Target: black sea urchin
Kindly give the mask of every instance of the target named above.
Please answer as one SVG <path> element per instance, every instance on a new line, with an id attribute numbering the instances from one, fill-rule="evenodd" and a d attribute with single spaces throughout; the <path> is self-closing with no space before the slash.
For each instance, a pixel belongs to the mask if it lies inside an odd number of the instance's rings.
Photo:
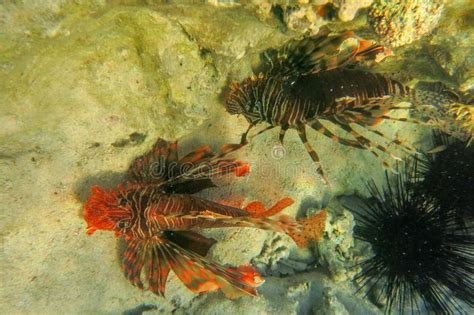
<path id="1" fill-rule="evenodd" d="M 432 198 L 419 193 L 417 187 L 416 167 L 411 167 L 390 180 L 386 174 L 387 186 L 380 190 L 372 181 L 368 186 L 372 198 L 364 201 L 362 208 L 353 209 L 356 217 L 355 237 L 371 244 L 374 255 L 360 263 L 362 270 L 356 277 L 362 287 L 367 289 L 367 294 L 376 296 L 377 302 L 385 302 L 385 313 L 397 312 L 402 313 L 419 313 L 423 311 L 438 314 L 465 313 L 463 302 L 472 307 L 474 303 L 474 241 L 472 230 L 460 228 L 452 211 L 447 213 Z M 382 289 L 377 297 L 376 288 Z"/>
<path id="2" fill-rule="evenodd" d="M 419 175 L 423 180 L 420 185 L 424 194 L 432 196 L 443 210 L 455 213 L 458 221 L 464 225 L 466 220 L 472 220 L 474 217 L 474 145 L 467 146 L 467 143 L 447 136 L 446 134 L 436 132 L 433 137 L 436 146 L 445 146 L 445 149 L 439 153 L 427 155 L 419 163 Z"/>

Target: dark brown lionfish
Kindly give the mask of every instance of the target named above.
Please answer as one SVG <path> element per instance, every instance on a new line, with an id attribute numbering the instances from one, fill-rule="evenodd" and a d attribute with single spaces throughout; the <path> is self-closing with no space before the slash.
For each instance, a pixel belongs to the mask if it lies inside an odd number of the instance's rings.
<path id="1" fill-rule="evenodd" d="M 173 270 L 179 279 L 194 293 L 204 293 L 221 289 L 228 298 L 235 298 L 247 294 L 256 295 L 256 287 L 263 283 L 263 279 L 251 266 L 231 267 L 224 267 L 205 258 L 208 251 L 216 241 L 201 235 L 195 230 L 201 228 L 230 227 L 250 227 L 286 233 L 294 239 L 299 246 L 304 246 L 307 241 L 320 238 L 323 229 L 326 216 L 324 211 L 317 215 L 307 219 L 296 221 L 286 216 L 281 216 L 274 220 L 268 218 L 294 202 L 289 198 L 285 198 L 266 211 L 260 202 L 253 202 L 243 209 L 222 204 L 190 195 L 213 186 L 212 178 L 229 174 L 240 176 L 245 175 L 249 170 L 248 164 L 225 156 L 231 152 L 241 147 L 241 145 L 225 145 L 220 154 L 213 153 L 207 145 L 179 159 L 176 144 L 159 139 L 150 153 L 136 159 L 130 167 L 127 176 L 127 186 L 121 185 L 116 190 L 106 191 L 98 187 L 92 188 L 92 194 L 85 206 L 84 217 L 88 225 L 87 232 L 90 236 L 97 230 L 115 231 L 116 236 L 124 236 L 126 246 L 121 265 L 125 276 L 133 285 L 144 289 L 143 279 L 148 283 L 149 290 L 163 297 L 169 272 Z"/>
<path id="2" fill-rule="evenodd" d="M 232 114 L 243 114 L 250 124 L 248 129 L 242 136 L 242 143 L 246 142 L 247 135 L 251 128 L 262 122 L 271 124 L 256 135 L 277 126 L 281 127 L 279 139 L 283 142 L 284 135 L 289 128 L 296 129 L 310 156 L 317 165 L 319 174 L 327 182 L 317 154 L 308 142 L 305 128 L 308 126 L 342 145 L 369 150 L 377 157 L 380 153 L 387 154 L 393 158 L 399 159 L 382 145 L 374 143 L 353 128 L 356 125 L 363 128 L 372 127 L 384 120 L 409 121 L 419 123 L 416 119 L 390 117 L 388 114 L 391 110 L 419 108 L 423 105 L 438 107 L 453 101 L 446 96 L 429 91 L 416 91 L 381 75 L 356 68 L 361 61 L 378 62 L 390 53 L 381 46 L 359 39 L 351 32 L 333 35 L 326 29 L 315 36 L 298 41 L 292 41 L 279 51 L 267 54 L 271 69 L 252 76 L 237 84 L 233 83 L 225 94 L 226 109 Z M 394 145 L 412 153 L 415 150 L 396 139 L 389 139 L 379 131 L 366 129 Z M 352 136 L 348 138 L 337 136 L 325 126 L 325 122 L 331 122 Z M 396 106 L 403 101 L 410 101 L 411 106 Z"/>

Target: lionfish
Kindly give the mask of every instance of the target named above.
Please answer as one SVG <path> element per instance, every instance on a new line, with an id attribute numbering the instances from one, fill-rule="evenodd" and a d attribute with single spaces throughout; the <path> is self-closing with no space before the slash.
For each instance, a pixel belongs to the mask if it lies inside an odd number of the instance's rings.
<path id="1" fill-rule="evenodd" d="M 380 61 L 391 54 L 389 50 L 372 42 L 360 39 L 351 32 L 332 35 L 328 29 L 324 29 L 317 35 L 305 38 L 300 41 L 292 40 L 279 50 L 269 50 L 264 54 L 268 61 L 266 69 L 257 75 L 253 75 L 239 83 L 232 83 L 224 94 L 227 111 L 231 114 L 243 114 L 249 123 L 248 129 L 242 136 L 242 143 L 246 142 L 249 131 L 259 123 L 268 122 L 269 126 L 259 132 L 255 136 L 280 125 L 279 141 L 283 144 L 285 133 L 289 128 L 296 129 L 307 151 L 316 165 L 318 173 L 327 184 L 328 182 L 321 166 L 319 156 L 308 142 L 306 132 L 306 126 L 345 146 L 368 150 L 377 157 L 381 154 L 385 154 L 397 160 L 401 159 L 389 151 L 385 145 L 375 143 L 357 131 L 354 126 L 360 127 L 409 153 L 414 153 L 416 150 L 397 139 L 391 139 L 379 131 L 370 128 L 385 120 L 419 123 L 425 123 L 421 119 L 391 117 L 388 113 L 392 110 L 418 110 L 426 105 L 446 112 L 445 104 L 452 104 L 453 100 L 446 95 L 429 91 L 412 89 L 384 76 L 361 68 L 362 61 L 373 64 Z M 326 123 L 334 124 L 349 135 L 344 137 L 336 135 L 327 127 Z M 401 106 L 397 104 L 403 101 L 411 102 L 411 105 Z M 388 164 L 384 161 L 384 167 L 388 169 Z"/>
<path id="2" fill-rule="evenodd" d="M 98 187 L 93 187 L 91 196 L 85 205 L 84 217 L 88 225 L 87 234 L 91 235 L 97 230 L 114 231 L 117 237 L 124 237 L 126 247 L 121 264 L 125 276 L 133 285 L 143 289 L 145 280 L 148 284 L 148 289 L 159 296 L 164 296 L 166 282 L 171 269 L 191 291 L 199 294 L 221 289 L 228 298 L 235 298 L 245 295 L 256 295 L 256 287 L 265 282 L 252 266 L 226 267 L 204 258 L 216 240 L 200 235 L 196 230 L 202 228 L 233 227 L 249 227 L 285 233 L 292 237 L 299 246 L 305 246 L 308 241 L 320 239 L 327 213 L 323 211 L 313 217 L 297 221 L 284 215 L 274 220 L 268 218 L 293 203 L 293 199 L 285 198 L 266 210 L 261 202 L 252 202 L 243 209 L 190 195 L 215 186 L 212 179 L 226 175 L 243 176 L 249 172 L 249 164 L 226 156 L 242 145 L 224 145 L 220 153 L 215 153 L 206 145 L 178 159 L 177 143 L 159 139 L 150 152 L 136 159 L 127 171 L 127 185 L 120 185 L 117 189 L 106 191 Z"/>

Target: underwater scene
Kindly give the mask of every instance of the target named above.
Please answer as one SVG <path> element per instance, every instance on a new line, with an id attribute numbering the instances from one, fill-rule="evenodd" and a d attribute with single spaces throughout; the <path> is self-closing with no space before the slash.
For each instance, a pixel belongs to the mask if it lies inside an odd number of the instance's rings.
<path id="1" fill-rule="evenodd" d="M 281 1 L 250 0 L 168 1 L 146 0 L 0 0 L 0 314 L 313 314 L 317 315 L 424 314 L 474 314 L 474 3 L 470 0 L 315 0 Z"/>

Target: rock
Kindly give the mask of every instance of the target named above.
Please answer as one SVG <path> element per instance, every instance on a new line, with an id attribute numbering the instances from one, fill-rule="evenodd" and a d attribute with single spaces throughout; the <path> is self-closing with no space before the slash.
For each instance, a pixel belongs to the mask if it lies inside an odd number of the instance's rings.
<path id="1" fill-rule="evenodd" d="M 180 310 L 175 313 L 180 314 L 220 314 L 224 313 L 233 314 L 237 314 L 245 310 L 246 313 L 253 314 L 310 314 L 319 310 L 321 314 L 332 314 L 330 313 L 325 313 L 329 310 L 340 310 L 344 309 L 351 310 L 351 314 L 381 314 L 374 306 L 367 304 L 362 297 L 355 296 L 340 287 L 332 285 L 330 279 L 322 273 L 312 271 L 304 273 L 297 274 L 291 277 L 280 278 L 274 277 L 268 277 L 265 282 L 259 290 L 259 296 L 253 299 L 245 297 L 235 301 L 226 300 L 222 295 L 204 295 L 195 299 L 189 309 L 185 311 Z M 331 291 L 337 298 L 331 298 L 331 303 L 324 303 L 323 292 Z M 337 306 L 332 302 L 337 300 Z"/>
<path id="2" fill-rule="evenodd" d="M 327 221 L 324 239 L 317 244 L 317 252 L 318 259 L 323 266 L 329 270 L 332 279 L 336 282 L 351 281 L 357 271 L 353 267 L 354 263 L 352 255 L 352 248 L 354 245 L 354 241 L 352 236 L 353 232 L 353 228 L 355 224 L 353 216 L 349 211 L 343 210 L 341 214 L 337 215 L 333 214 L 329 216 Z"/>
<path id="3" fill-rule="evenodd" d="M 373 0 L 333 0 L 334 5 L 338 8 L 338 16 L 341 21 L 350 21 L 354 19 L 359 9 L 368 7 L 372 4 Z"/>
<path id="4" fill-rule="evenodd" d="M 469 1 L 465 0 L 449 2 L 446 6 L 446 13 L 441 20 L 435 36 L 434 35 L 426 46 L 430 55 L 440 68 L 442 68 L 449 77 L 457 84 L 456 89 L 468 94 L 474 94 L 474 27 L 472 20 L 474 17 L 474 9 Z"/>
<path id="5" fill-rule="evenodd" d="M 416 40 L 431 33 L 433 29 L 437 26 L 443 11 L 444 5 L 442 0 L 400 0 L 394 1 L 376 0 L 370 8 L 369 17 L 369 22 L 374 32 L 378 34 L 382 42 L 386 43 L 392 47 L 397 47 L 411 43 Z"/>
<path id="6" fill-rule="evenodd" d="M 252 263 L 262 275 L 285 276 L 292 275 L 298 272 L 302 272 L 308 268 L 308 264 L 314 261 L 314 257 L 308 252 L 302 251 L 297 251 L 293 242 L 288 236 L 280 234 L 276 234 L 272 237 L 267 239 L 264 244 L 261 253 L 256 257 L 252 259 Z"/>
<path id="7" fill-rule="evenodd" d="M 333 17 L 333 12 L 337 15 L 340 21 L 347 22 L 354 19 L 359 9 L 368 7 L 372 4 L 373 0 L 330 0 L 300 1 L 295 2 L 281 1 L 267 1 L 255 0 L 250 2 L 249 6 L 255 10 L 262 20 L 268 20 L 272 15 L 272 7 L 281 10 L 284 24 L 290 30 L 300 33 L 318 34 L 320 28 L 330 22 Z"/>
<path id="8" fill-rule="evenodd" d="M 323 292 L 323 308 L 315 307 L 313 309 L 313 314 L 318 315 L 348 315 L 350 314 L 341 302 L 337 298 L 334 294 L 332 287 L 326 287 Z"/>

